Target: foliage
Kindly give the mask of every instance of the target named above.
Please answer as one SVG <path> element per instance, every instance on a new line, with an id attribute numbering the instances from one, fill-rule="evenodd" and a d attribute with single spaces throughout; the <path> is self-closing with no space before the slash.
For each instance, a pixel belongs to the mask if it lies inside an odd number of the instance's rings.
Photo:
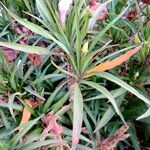
<path id="1" fill-rule="evenodd" d="M 149 35 L 150 23 L 148 20 L 149 16 L 144 12 L 149 10 L 149 5 L 141 3 L 142 5 L 135 0 L 133 1 L 111 0 L 100 3 L 93 0 L 89 1 L 75 0 L 77 1 L 65 1 L 66 6 L 62 5 L 64 0 L 42 0 L 22 0 L 24 1 L 17 0 L 14 4 L 12 1 L 2 0 L 0 7 L 1 11 L 0 26 L 0 69 L 0 123 L 0 149 L 6 149 L 10 150 L 17 149 L 25 150 L 34 149 L 70 149 L 74 150 L 87 149 L 103 149 L 103 144 L 108 147 L 108 141 L 112 142 L 112 147 L 117 147 L 121 149 L 130 148 L 138 149 L 150 147 L 147 143 L 150 137 L 143 129 L 148 128 L 150 111 L 149 90 L 150 79 L 149 76 L 149 58 L 150 40 Z M 138 136 L 141 128 L 144 136 L 144 142 L 142 141 L 143 137 Z M 111 140 L 113 136 L 115 143 Z M 145 18 L 143 22 L 141 16 Z M 140 124 L 140 129 L 136 127 Z M 123 124 L 121 129 L 118 128 Z M 124 131 L 120 130 L 125 127 Z M 128 134 L 124 134 L 127 130 Z"/>

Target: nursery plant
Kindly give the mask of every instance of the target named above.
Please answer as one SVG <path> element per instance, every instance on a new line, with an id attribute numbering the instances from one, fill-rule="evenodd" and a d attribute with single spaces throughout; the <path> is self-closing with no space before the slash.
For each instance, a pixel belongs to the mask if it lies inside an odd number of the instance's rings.
<path id="1" fill-rule="evenodd" d="M 148 58 L 150 45 L 148 36 L 149 28 L 149 21 L 142 25 L 140 20 L 140 16 L 133 18 L 136 22 L 130 22 L 128 15 L 129 12 L 135 5 L 138 12 L 140 8 L 137 1 L 129 1 L 109 0 L 102 3 L 94 0 L 87 1 L 81 0 L 51 0 L 37 0 L 33 1 L 27 0 L 21 1 L 23 11 L 17 6 L 20 11 L 14 11 L 6 1 L 1 2 L 1 11 L 8 15 L 8 27 L 3 29 L 0 44 L 1 48 L 0 55 L 0 112 L 2 123 L 1 122 L 0 148 L 11 150 L 16 149 L 20 150 L 39 149 L 70 149 L 74 150 L 87 149 L 91 150 L 95 149 L 108 150 L 113 149 L 118 146 L 121 149 L 129 148 L 140 149 L 133 125 L 133 121 L 147 118 L 150 114 L 150 103 L 148 94 L 136 85 L 143 82 L 143 77 L 139 79 L 137 73 L 139 69 L 127 64 L 135 60 L 143 65 Z M 137 113 L 133 119 L 129 118 L 134 114 L 128 104 L 132 104 L 132 98 L 138 106 Z M 118 69 L 124 68 L 124 62 L 129 68 L 126 72 L 127 76 L 120 77 Z M 144 28 L 141 32 L 141 38 L 134 32 L 140 23 Z M 144 78 L 144 82 L 148 83 L 149 78 Z M 7 38 L 12 34 L 12 40 Z M 130 33 L 132 36 L 132 41 L 130 41 Z M 149 74 L 149 69 L 144 75 Z M 140 109 L 144 110 L 142 115 Z M 132 73 L 135 75 L 133 80 Z M 132 70 L 133 67 L 136 71 Z"/>

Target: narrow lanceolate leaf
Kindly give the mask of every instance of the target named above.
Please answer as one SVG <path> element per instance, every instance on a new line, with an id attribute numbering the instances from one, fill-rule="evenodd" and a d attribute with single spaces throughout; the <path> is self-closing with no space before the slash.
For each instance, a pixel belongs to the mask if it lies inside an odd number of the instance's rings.
<path id="1" fill-rule="evenodd" d="M 127 12 L 130 7 L 130 5 L 128 5 L 117 17 L 113 20 L 100 32 L 99 33 L 94 39 L 94 40 L 91 44 L 89 48 L 89 52 L 90 51 L 94 48 L 98 41 L 100 41 L 100 40 L 103 36 L 116 22 Z"/>
<path id="2" fill-rule="evenodd" d="M 16 122 L 15 116 L 13 110 L 14 101 L 16 96 L 19 95 L 24 95 L 22 93 L 18 92 L 15 93 L 9 96 L 8 101 L 8 107 L 12 116 Z"/>
<path id="3" fill-rule="evenodd" d="M 106 8 L 106 6 L 113 0 L 109 0 L 103 4 L 100 5 L 100 6 L 96 11 L 92 18 L 90 19 L 89 24 L 89 30 L 92 30 L 95 24 L 98 19 L 100 14 L 103 12 L 104 8 Z"/>
<path id="4" fill-rule="evenodd" d="M 107 97 L 108 98 L 110 102 L 113 106 L 116 112 L 120 117 L 125 124 L 125 122 L 124 118 L 114 98 L 110 92 L 104 87 L 96 83 L 89 81 L 82 81 L 82 83 L 92 87 L 93 88 L 97 90 Z"/>
<path id="5" fill-rule="evenodd" d="M 22 132 L 19 132 L 16 134 L 14 136 L 10 141 L 9 144 L 9 149 L 13 149 L 11 148 L 16 146 L 16 145 L 20 140 L 21 138 L 22 140 L 22 136 L 23 138 L 25 134 L 35 125 L 42 116 L 43 115 L 40 116 L 37 118 L 33 120 L 28 123 L 23 125 L 21 128 L 22 128 L 22 127 L 24 128 L 20 131 Z M 20 127 L 21 126 L 18 127 L 11 132 L 13 132 L 19 129 L 20 129 Z M 14 149 L 16 149 L 15 147 Z"/>
<path id="6" fill-rule="evenodd" d="M 125 82 L 123 81 L 111 74 L 106 72 L 102 72 L 100 73 L 93 73 L 96 75 L 100 77 L 104 78 L 117 84 L 122 87 L 128 91 L 132 93 L 140 99 L 142 100 L 150 106 L 150 100 L 148 99 L 137 91 L 137 90 L 132 87 Z"/>
<path id="7" fill-rule="evenodd" d="M 32 53 L 40 55 L 45 55 L 50 54 L 50 51 L 45 48 L 37 46 L 31 46 L 18 44 L 14 43 L 6 42 L 0 42 L 0 46 L 6 47 L 12 49 L 20 51 L 27 53 Z"/>
<path id="8" fill-rule="evenodd" d="M 22 117 L 20 124 L 21 125 L 22 125 L 28 122 L 31 116 L 31 112 L 28 110 L 30 109 L 28 109 L 25 107 L 24 106 Z M 27 103 L 25 104 L 28 104 L 31 108 L 32 106 L 31 101 L 29 100 L 24 101 Z"/>
<path id="9" fill-rule="evenodd" d="M 59 41 L 53 36 L 50 34 L 50 32 L 39 26 L 35 24 L 24 19 L 20 18 L 14 14 L 10 11 L 1 3 L 3 6 L 7 11 L 11 17 L 12 17 L 22 25 L 29 29 L 33 32 L 42 36 L 53 41 L 57 44 L 64 50 L 67 52 L 68 52 L 68 50 L 64 44 L 63 44 Z"/>
<path id="10" fill-rule="evenodd" d="M 96 128 L 94 132 L 98 131 L 99 130 L 107 124 L 115 114 L 115 111 L 112 107 L 111 105 L 105 112 L 103 116 L 98 123 Z M 121 103 L 122 104 L 126 91 L 126 90 L 122 88 L 122 95 L 117 98 L 116 101 L 118 106 L 120 107 Z M 113 96 L 114 98 L 114 95 Z"/>
<path id="11" fill-rule="evenodd" d="M 2 121 L 4 124 L 7 130 L 11 129 L 11 126 L 9 120 L 8 122 L 8 118 L 2 110 L 0 110 L 0 113 Z M 1 148 L 1 147 L 0 146 L 0 148 Z"/>
<path id="12" fill-rule="evenodd" d="M 79 137 L 80 137 L 81 130 L 83 119 L 83 99 L 80 88 L 78 84 L 79 83 L 75 83 L 74 88 L 74 99 L 73 114 L 74 112 L 73 121 L 73 126 L 72 141 L 72 150 L 75 150 L 79 141 Z"/>
<path id="13" fill-rule="evenodd" d="M 146 118 L 150 116 L 150 107 L 145 113 L 137 118 L 137 120 L 140 120 Z"/>
<path id="14" fill-rule="evenodd" d="M 120 65 L 126 61 L 133 55 L 141 49 L 142 45 L 139 46 L 131 50 L 120 56 L 116 58 L 111 61 L 107 61 L 96 66 L 86 71 L 86 74 L 84 78 L 89 78 L 87 77 L 93 76 L 89 73 L 96 72 L 101 72 L 112 69 Z"/>

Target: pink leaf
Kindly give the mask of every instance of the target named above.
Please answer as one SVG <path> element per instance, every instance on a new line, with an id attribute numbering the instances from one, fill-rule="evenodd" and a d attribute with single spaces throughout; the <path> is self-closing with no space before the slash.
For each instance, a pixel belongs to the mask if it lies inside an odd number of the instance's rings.
<path id="1" fill-rule="evenodd" d="M 64 131 L 64 128 L 60 125 L 57 123 L 57 121 L 59 118 L 59 117 L 55 115 L 51 112 L 50 111 L 47 115 L 42 118 L 42 120 L 46 125 L 46 126 L 42 133 L 45 134 L 49 133 L 50 132 L 54 134 L 54 136 L 55 134 L 54 139 L 58 140 L 62 140 L 61 135 Z M 62 145 L 61 144 L 57 147 L 60 149 L 62 149 Z M 41 141 L 45 140 L 43 139 L 45 138 L 41 139 Z"/>
<path id="2" fill-rule="evenodd" d="M 99 142 L 98 146 L 100 149 L 101 150 L 113 150 L 119 141 L 122 141 L 128 138 L 129 136 L 129 134 L 125 134 L 125 132 L 128 130 L 129 126 L 125 124 L 121 127 L 121 128 L 116 131 L 116 133 L 115 133 L 107 138 L 107 139 L 104 140 Z"/>
<path id="3" fill-rule="evenodd" d="M 95 1 L 96 0 L 91 0 L 89 4 L 90 4 L 88 10 L 89 8 L 89 10 L 93 15 L 95 13 L 98 8 L 103 4 Z M 108 16 L 108 12 L 106 7 L 105 7 L 102 12 L 99 16 L 98 20 L 99 18 L 99 20 L 103 20 Z"/>
<path id="4" fill-rule="evenodd" d="M 8 61 L 9 62 L 10 62 L 14 61 L 17 57 L 17 56 L 19 53 L 20 52 L 7 48 L 3 47 L 2 50 Z"/>
<path id="5" fill-rule="evenodd" d="M 2 103 L 7 102 L 3 99 L 0 99 L 0 103 Z"/>

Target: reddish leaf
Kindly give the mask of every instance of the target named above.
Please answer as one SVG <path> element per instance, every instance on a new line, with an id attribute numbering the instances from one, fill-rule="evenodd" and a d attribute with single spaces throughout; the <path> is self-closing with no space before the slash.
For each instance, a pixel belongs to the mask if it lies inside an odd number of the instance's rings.
<path id="1" fill-rule="evenodd" d="M 22 125 L 28 122 L 31 116 L 31 112 L 25 107 L 24 106 L 22 117 L 20 124 L 21 125 Z M 27 104 L 31 107 L 32 107 L 32 103 L 31 100 L 25 100 L 26 104 Z"/>
<path id="2" fill-rule="evenodd" d="M 136 10 L 132 10 L 127 13 L 125 15 L 129 21 L 131 21 L 136 18 L 137 14 L 137 11 Z"/>
<path id="3" fill-rule="evenodd" d="M 25 107 L 24 106 L 22 117 L 22 121 L 21 119 L 20 125 L 21 125 L 28 122 L 31 116 L 31 112 L 28 110 L 30 109 L 28 109 Z M 36 100 L 30 100 L 32 99 L 25 100 L 26 104 L 28 104 L 31 108 L 35 109 L 40 103 L 44 103 L 42 102 L 44 101 L 38 98 L 34 99 Z"/>
<path id="4" fill-rule="evenodd" d="M 3 99 L 0 99 L 0 103 L 2 103 L 7 102 Z"/>
<path id="5" fill-rule="evenodd" d="M 143 3 L 150 5 L 150 0 L 142 0 Z"/>
<path id="6" fill-rule="evenodd" d="M 120 65 L 126 61 L 133 55 L 140 50 L 142 46 L 141 45 L 131 50 L 120 56 L 116 58 L 111 61 L 107 61 L 96 66 L 86 71 L 87 76 L 86 74 L 84 77 L 85 78 L 89 78 L 87 77 L 93 76 L 89 73 L 96 72 L 101 72 L 115 68 L 115 67 Z"/>
<path id="7" fill-rule="evenodd" d="M 129 136 L 129 134 L 125 134 L 126 131 L 128 130 L 129 126 L 124 124 L 121 128 L 116 131 L 116 133 L 115 133 L 103 141 L 100 141 L 98 145 L 99 149 L 102 150 L 113 150 L 119 141 L 123 141 L 127 139 Z"/>
<path id="8" fill-rule="evenodd" d="M 40 67 L 43 63 L 43 56 L 34 54 L 30 54 L 29 53 L 28 58 L 35 66 Z"/>
<path id="9" fill-rule="evenodd" d="M 42 118 L 43 121 L 46 125 L 45 129 L 43 130 L 43 134 L 46 134 L 50 132 L 54 134 L 55 135 L 54 139 L 58 140 L 62 140 L 61 135 L 62 134 L 64 130 L 62 126 L 57 123 L 57 121 L 59 118 L 59 117 L 55 115 L 51 112 L 50 111 L 47 115 Z M 61 150 L 62 149 L 62 145 L 61 144 L 57 147 Z M 45 140 L 43 139 L 45 138 L 41 139 L 41 141 Z"/>
<path id="10" fill-rule="evenodd" d="M 101 6 L 102 3 L 97 2 L 94 0 L 90 0 L 90 1 L 89 5 L 90 3 L 89 7 L 89 11 L 93 14 L 95 13 L 97 9 Z M 108 12 L 106 7 L 105 7 L 102 12 L 99 16 L 99 20 L 103 20 L 108 16 Z"/>
<path id="11" fill-rule="evenodd" d="M 10 62 L 14 61 L 19 53 L 19 51 L 17 51 L 7 48 L 3 47 L 2 50 L 8 61 L 9 62 Z"/>

